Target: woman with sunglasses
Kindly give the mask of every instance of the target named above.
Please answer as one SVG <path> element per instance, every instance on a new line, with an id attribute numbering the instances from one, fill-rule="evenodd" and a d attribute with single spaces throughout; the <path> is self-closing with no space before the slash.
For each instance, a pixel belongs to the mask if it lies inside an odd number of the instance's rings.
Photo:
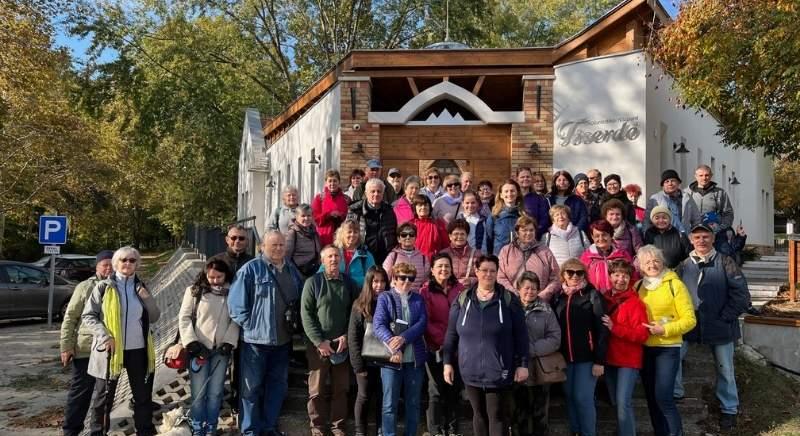
<path id="1" fill-rule="evenodd" d="M 588 210 L 583 200 L 574 193 L 575 184 L 571 174 L 567 171 L 562 170 L 556 172 L 553 176 L 553 180 L 550 192 L 547 196 L 550 206 L 559 205 L 563 205 L 569 207 L 571 220 L 571 223 L 579 229 L 585 232 L 588 228 L 589 222 Z"/>
<path id="2" fill-rule="evenodd" d="M 443 349 L 444 380 L 452 386 L 456 381 L 456 364 L 461 375 L 473 413 L 473 433 L 477 436 L 503 436 L 509 424 L 505 405 L 514 382 L 523 383 L 528 377 L 528 335 L 521 303 L 515 295 L 497 282 L 498 260 L 495 255 L 479 257 L 476 265 L 477 283 L 461 293 L 450 307 L 448 326 Z"/>
<path id="3" fill-rule="evenodd" d="M 415 217 L 409 222 L 416 227 L 417 231 L 415 246 L 429 261 L 432 256 L 448 246 L 449 242 L 446 229 L 447 225 L 443 219 L 437 218 L 432 215 L 432 209 L 430 201 L 426 196 L 419 194 L 414 198 L 413 203 L 415 213 Z"/>
<path id="4" fill-rule="evenodd" d="M 458 176 L 451 174 L 446 177 L 444 182 L 445 192 L 442 196 L 436 199 L 433 203 L 433 216 L 444 221 L 447 224 L 456 218 L 462 206 L 463 193 L 461 191 L 461 183 Z"/>
<path id="5" fill-rule="evenodd" d="M 561 268 L 562 292 L 554 302 L 554 308 L 562 332 L 561 351 L 567 362 L 566 374 L 568 379 L 563 383 L 568 412 L 569 424 L 571 434 L 578 434 L 582 436 L 594 436 L 596 432 L 596 412 L 594 394 L 597 379 L 604 374 L 609 330 L 602 324 L 605 313 L 604 303 L 601 296 L 586 279 L 586 269 L 579 259 L 571 258 L 564 262 Z"/>
<path id="6" fill-rule="evenodd" d="M 190 375 L 191 389 L 191 400 L 190 421 L 193 435 L 215 435 L 224 393 L 225 374 L 232 352 L 238 343 L 239 335 L 239 327 L 230 318 L 228 308 L 227 297 L 232 275 L 228 265 L 222 260 L 212 259 L 206 263 L 204 271 L 199 274 L 194 284 L 186 289 L 179 312 L 178 322 L 181 342 L 188 352 L 192 360 Z"/>
<path id="7" fill-rule="evenodd" d="M 389 276 L 389 280 L 393 280 L 393 268 L 396 264 L 405 263 L 412 265 L 419 274 L 415 275 L 415 280 L 412 284 L 413 290 L 419 290 L 430 271 L 430 263 L 425 255 L 416 248 L 417 230 L 415 225 L 407 222 L 399 226 L 397 230 L 398 240 L 399 244 L 391 251 L 384 261 L 382 266 Z"/>
<path id="8" fill-rule="evenodd" d="M 425 173 L 425 178 L 423 181 L 426 185 L 420 190 L 420 194 L 427 196 L 431 204 L 444 194 L 441 184 L 441 176 L 436 168 L 430 168 Z"/>
<path id="9" fill-rule="evenodd" d="M 548 303 L 560 288 L 558 263 L 549 248 L 543 244 L 539 243 L 536 237 L 536 224 L 533 218 L 526 216 L 521 216 L 514 227 L 517 237 L 514 241 L 502 248 L 498 257 L 500 261 L 498 276 L 498 283 L 510 290 L 516 291 L 515 282 L 525 271 L 532 271 L 539 277 L 543 285 L 542 291 L 538 293 L 538 297 Z"/>
<path id="10" fill-rule="evenodd" d="M 594 243 L 584 251 L 580 258 L 588 272 L 588 280 L 599 293 L 604 294 L 610 291 L 612 287 L 609 276 L 608 267 L 608 263 L 614 260 L 620 259 L 632 264 L 632 258 L 626 251 L 616 248 L 613 243 L 614 230 L 611 224 L 604 220 L 597 220 L 590 225 L 591 236 Z M 639 278 L 638 273 L 634 270 L 632 274 L 632 280 L 635 281 Z"/>
<path id="11" fill-rule="evenodd" d="M 379 295 L 387 289 L 389 283 L 387 274 L 382 267 L 372 265 L 367 272 L 361 293 L 354 303 L 349 323 L 347 340 L 352 368 L 356 376 L 357 392 L 354 409 L 355 436 L 366 436 L 368 424 L 368 413 L 369 405 L 373 404 L 375 411 L 374 419 L 378 433 L 380 433 L 381 423 L 381 407 L 382 393 L 380 373 L 380 366 L 374 361 L 365 360 L 361 354 L 367 324 L 372 323 Z"/>
<path id="12" fill-rule="evenodd" d="M 486 222 L 486 253 L 497 255 L 503 247 L 512 241 L 515 236 L 513 231 L 517 221 L 524 213 L 523 208 L 522 197 L 520 194 L 520 188 L 516 181 L 508 179 L 501 185 L 496 197 L 495 204 L 492 210 L 492 214 L 488 218 Z"/>
<path id="13" fill-rule="evenodd" d="M 392 353 L 390 361 L 381 367 L 381 379 L 383 387 L 382 428 L 383 436 L 396 436 L 396 419 L 401 389 L 404 393 L 405 417 L 405 436 L 416 436 L 420 413 L 421 393 L 424 381 L 425 363 L 427 356 L 424 335 L 427 324 L 427 314 L 423 298 L 413 290 L 413 284 L 417 279 L 418 272 L 412 264 L 400 262 L 392 267 L 392 289 L 379 295 L 374 317 L 375 336 L 387 346 Z"/>
<path id="14" fill-rule="evenodd" d="M 461 389 L 460 377 L 456 376 L 454 385 L 446 384 L 443 377 L 442 349 L 448 325 L 450 305 L 464 289 L 464 285 L 458 281 L 453 272 L 452 261 L 449 255 L 445 253 L 440 253 L 433 256 L 430 279 L 424 283 L 419 292 L 425 302 L 428 322 L 425 334 L 425 339 L 428 350 L 427 361 L 428 387 L 428 402 L 427 419 L 428 429 L 431 435 L 458 435 L 458 425 L 460 393 Z"/>
<path id="15" fill-rule="evenodd" d="M 397 219 L 397 224 L 399 225 L 412 220 L 415 216 L 414 199 L 420 191 L 421 179 L 417 176 L 410 176 L 404 181 L 403 195 L 393 204 L 393 209 Z"/>
<path id="16" fill-rule="evenodd" d="M 126 370 L 133 399 L 134 427 L 138 435 L 154 435 L 156 431 L 152 423 L 152 392 L 155 367 L 155 350 L 150 325 L 159 319 L 160 311 L 154 299 L 136 273 L 140 258 L 139 251 L 129 245 L 116 250 L 112 258 L 113 272 L 110 277 L 96 284 L 83 312 L 82 321 L 94 336 L 88 369 L 88 373 L 96 378 L 95 389 L 93 396 L 91 434 L 106 434 L 109 429 L 111 408 L 122 369 Z"/>

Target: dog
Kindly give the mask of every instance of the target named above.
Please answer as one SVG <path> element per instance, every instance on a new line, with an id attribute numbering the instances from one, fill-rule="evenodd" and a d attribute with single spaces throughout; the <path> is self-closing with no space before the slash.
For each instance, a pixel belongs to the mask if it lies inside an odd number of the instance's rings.
<path id="1" fill-rule="evenodd" d="M 177 407 L 162 414 L 163 418 L 163 423 L 158 428 L 158 436 L 191 436 L 192 432 L 187 419 L 186 418 L 186 412 L 183 407 Z"/>

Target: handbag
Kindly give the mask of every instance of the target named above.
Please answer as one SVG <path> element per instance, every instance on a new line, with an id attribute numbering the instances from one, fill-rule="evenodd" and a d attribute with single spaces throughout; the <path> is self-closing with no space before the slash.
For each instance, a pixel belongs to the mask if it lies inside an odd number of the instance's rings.
<path id="1" fill-rule="evenodd" d="M 169 368 L 179 370 L 187 369 L 190 361 L 187 350 L 182 345 L 180 336 L 180 332 L 179 330 L 172 345 L 165 350 L 162 359 L 165 365 Z M 200 293 L 195 297 L 192 308 L 191 317 L 192 328 L 195 328 L 197 317 L 197 308 L 202 297 L 202 293 Z"/>
<path id="2" fill-rule="evenodd" d="M 372 322 L 365 322 L 365 331 L 362 344 L 362 358 L 369 360 L 383 362 L 388 362 L 391 356 L 391 353 L 388 347 L 379 339 L 375 336 Z"/>
<path id="3" fill-rule="evenodd" d="M 530 364 L 533 368 L 528 372 L 533 385 L 543 385 L 556 383 L 560 383 L 566 381 L 566 363 L 565 359 L 561 353 L 557 351 L 556 352 L 543 356 L 536 357 L 532 359 Z"/>

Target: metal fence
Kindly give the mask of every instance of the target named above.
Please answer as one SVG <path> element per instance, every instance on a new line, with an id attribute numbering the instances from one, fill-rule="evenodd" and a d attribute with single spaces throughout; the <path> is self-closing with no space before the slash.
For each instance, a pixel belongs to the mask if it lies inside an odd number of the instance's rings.
<path id="1" fill-rule="evenodd" d="M 186 225 L 183 241 L 184 245 L 194 249 L 198 253 L 208 258 L 214 255 L 225 251 L 227 247 L 225 240 L 228 226 L 222 227 L 213 227 L 205 226 L 194 223 L 190 223 Z M 241 224 L 248 230 L 248 252 L 254 255 L 257 248 L 260 244 L 260 236 L 254 226 L 256 217 L 255 216 L 244 219 L 228 224 L 229 225 Z"/>

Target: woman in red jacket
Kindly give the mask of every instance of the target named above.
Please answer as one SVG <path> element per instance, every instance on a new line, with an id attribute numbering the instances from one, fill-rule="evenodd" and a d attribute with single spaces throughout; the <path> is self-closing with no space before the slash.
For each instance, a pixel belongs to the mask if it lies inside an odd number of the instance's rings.
<path id="1" fill-rule="evenodd" d="M 325 246 L 333 243 L 335 231 L 347 216 L 349 200 L 340 187 L 340 175 L 338 171 L 334 170 L 328 170 L 325 175 L 325 184 L 323 192 L 315 196 L 312 203 L 313 218 L 316 224 L 321 246 Z"/>
<path id="2" fill-rule="evenodd" d="M 453 274 L 452 261 L 449 255 L 445 253 L 440 253 L 433 256 L 430 280 L 423 284 L 419 292 L 424 299 L 428 319 L 425 334 L 425 339 L 428 351 L 427 363 L 428 381 L 428 396 L 427 422 L 430 435 L 436 435 L 459 434 L 458 429 L 461 383 L 460 377 L 456 375 L 453 384 L 445 383 L 443 373 L 442 349 L 448 325 L 450 306 L 464 288 Z"/>
<path id="3" fill-rule="evenodd" d="M 632 286 L 631 277 L 634 271 L 632 265 L 624 260 L 614 260 L 609 263 L 608 270 L 612 287 L 610 292 L 604 295 L 607 312 L 601 319 L 610 332 L 606 360 L 605 375 L 610 398 L 616 407 L 619 436 L 636 436 L 635 418 L 631 400 L 639 371 L 642 366 L 643 345 L 650 335 L 645 325 L 649 322 L 645 306 Z"/>
<path id="4" fill-rule="evenodd" d="M 410 221 L 417 229 L 417 235 L 415 246 L 429 261 L 435 254 L 449 246 L 449 239 L 444 220 L 432 218 L 432 208 L 430 200 L 426 195 L 418 194 L 413 200 L 415 218 Z"/>

